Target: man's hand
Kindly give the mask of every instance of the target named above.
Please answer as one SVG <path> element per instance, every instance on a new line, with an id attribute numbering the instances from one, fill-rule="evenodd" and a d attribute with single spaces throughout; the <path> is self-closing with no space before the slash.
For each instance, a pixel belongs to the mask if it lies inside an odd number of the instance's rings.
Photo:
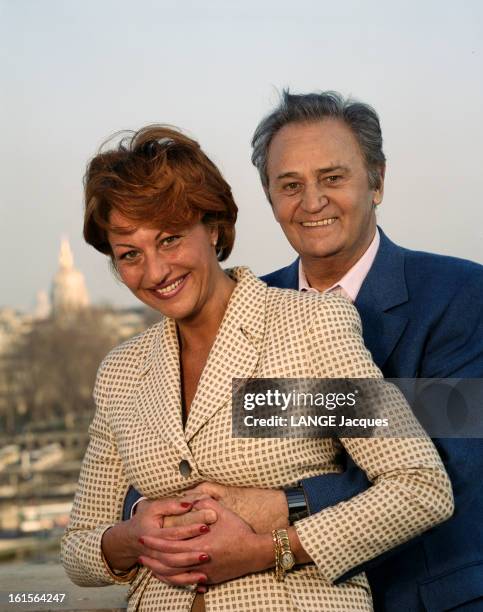
<path id="1" fill-rule="evenodd" d="M 189 490 L 179 501 L 194 503 L 209 496 L 239 516 L 258 534 L 268 533 L 275 529 L 288 527 L 288 508 L 285 493 L 281 490 L 276 490 L 225 486 L 217 483 L 205 482 Z M 190 512 L 182 515 L 166 516 L 164 520 L 164 527 L 170 527 L 188 525 L 195 523 L 204 523 L 210 525 L 217 520 L 216 511 L 211 508 L 195 508 Z M 153 501 L 143 500 L 137 506 L 139 512 L 146 505 L 158 503 Z"/>
<path id="2" fill-rule="evenodd" d="M 271 535 L 256 535 L 250 527 L 235 514 L 214 500 L 207 498 L 195 503 L 195 510 L 213 510 L 219 518 L 206 532 L 187 540 L 174 541 L 153 537 L 143 538 L 148 551 L 141 559 L 142 564 L 150 568 L 155 576 L 162 581 L 177 586 L 198 583 L 216 584 L 253 572 L 260 571 L 273 565 L 273 545 Z"/>
<path id="3" fill-rule="evenodd" d="M 195 524 L 204 524 L 209 525 L 213 523 L 218 519 L 215 511 L 211 509 L 207 509 L 199 510 L 193 509 L 189 512 L 181 514 L 175 514 L 163 516 L 162 527 L 177 527 Z M 156 515 L 157 505 L 163 500 L 142 500 L 137 504 L 135 516 L 146 513 L 146 517 L 149 522 L 149 515 Z M 194 502 L 207 497 L 205 493 L 193 493 L 189 492 L 181 498 L 178 498 L 178 502 L 192 505 Z"/>
<path id="4" fill-rule="evenodd" d="M 264 534 L 269 533 L 274 529 L 288 527 L 288 508 L 285 494 L 282 490 L 224 486 L 216 483 L 206 482 L 193 488 L 190 492 L 195 495 L 207 495 L 214 499 L 244 520 L 256 534 Z M 195 502 L 195 507 L 202 509 L 199 504 Z"/>

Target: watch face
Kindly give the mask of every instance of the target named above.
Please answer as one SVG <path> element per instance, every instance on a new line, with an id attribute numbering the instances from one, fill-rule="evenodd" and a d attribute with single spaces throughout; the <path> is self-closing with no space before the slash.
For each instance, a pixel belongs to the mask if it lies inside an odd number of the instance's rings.
<path id="1" fill-rule="evenodd" d="M 292 553 L 290 552 L 286 552 L 281 555 L 281 564 L 284 570 L 288 570 L 292 568 L 294 565 L 294 557 Z"/>

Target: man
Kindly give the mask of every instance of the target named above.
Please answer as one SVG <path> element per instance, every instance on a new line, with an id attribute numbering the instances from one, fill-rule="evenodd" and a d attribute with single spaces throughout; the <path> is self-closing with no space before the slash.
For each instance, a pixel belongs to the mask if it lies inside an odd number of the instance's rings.
<path id="1" fill-rule="evenodd" d="M 333 92 L 296 96 L 284 91 L 280 105 L 260 123 L 254 134 L 252 161 L 258 169 L 267 198 L 289 242 L 300 256 L 294 263 L 263 278 L 269 285 L 307 291 L 336 291 L 352 301 L 360 313 L 366 345 L 386 377 L 448 377 L 477 378 L 483 376 L 483 267 L 468 261 L 407 250 L 393 244 L 376 225 L 376 207 L 382 202 L 385 165 L 379 121 L 372 107 L 345 99 Z M 483 471 L 483 445 L 480 439 L 449 439 L 436 441 L 453 484 L 456 506 L 455 517 L 414 541 L 350 572 L 366 571 L 370 581 L 376 610 L 400 611 L 433 610 L 483 611 L 483 490 L 479 476 Z M 198 486 L 198 492 L 207 492 L 241 515 L 257 530 L 268 531 L 304 516 L 345 500 L 365 490 L 371 484 L 349 460 L 342 474 L 320 476 L 301 482 L 301 488 L 284 492 L 235 489 L 208 484 Z M 210 504 L 201 502 L 195 506 L 202 512 Z M 224 546 L 231 547 L 228 537 Z"/>

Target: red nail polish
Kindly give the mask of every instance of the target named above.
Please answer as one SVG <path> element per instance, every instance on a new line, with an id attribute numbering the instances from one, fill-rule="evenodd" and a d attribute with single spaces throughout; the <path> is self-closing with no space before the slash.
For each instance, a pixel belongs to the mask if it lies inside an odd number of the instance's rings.
<path id="1" fill-rule="evenodd" d="M 206 533 L 210 531 L 210 529 L 208 525 L 202 525 L 200 528 L 200 532 L 202 533 Z"/>
<path id="2" fill-rule="evenodd" d="M 139 565 L 143 565 L 143 558 L 141 557 L 139 557 L 137 561 L 137 562 Z"/>
<path id="3" fill-rule="evenodd" d="M 145 544 L 144 538 L 142 537 L 141 536 L 138 540 L 139 543 L 143 545 Z"/>
<path id="4" fill-rule="evenodd" d="M 205 562 L 209 560 L 209 556 L 208 555 L 203 553 L 199 557 L 199 561 L 201 562 Z"/>
<path id="5" fill-rule="evenodd" d="M 184 508 L 190 508 L 192 505 L 192 503 L 185 502 L 181 502 L 180 505 Z"/>
<path id="6" fill-rule="evenodd" d="M 207 582 L 207 581 L 206 577 L 201 577 L 198 579 L 198 583 L 202 583 L 203 584 Z"/>

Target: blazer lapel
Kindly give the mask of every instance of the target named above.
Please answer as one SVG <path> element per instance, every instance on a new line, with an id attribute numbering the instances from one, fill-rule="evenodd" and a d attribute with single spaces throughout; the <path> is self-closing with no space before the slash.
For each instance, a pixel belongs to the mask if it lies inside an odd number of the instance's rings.
<path id="1" fill-rule="evenodd" d="M 376 364 L 382 369 L 390 356 L 402 334 L 408 322 L 408 318 L 390 310 L 408 301 L 408 294 L 404 270 L 404 250 L 391 242 L 379 228 L 381 240 L 379 249 L 373 264 L 362 286 L 355 303 L 360 314 L 363 326 L 363 334 L 366 346 L 370 350 Z"/>
<path id="2" fill-rule="evenodd" d="M 248 378 L 252 376 L 257 366 L 265 325 L 265 307 L 267 286 L 245 268 L 236 268 L 231 273 L 237 282 L 224 317 L 200 380 L 196 393 L 191 406 L 185 430 L 185 438 L 187 443 L 211 417 L 231 399 L 233 378 Z"/>
<path id="3" fill-rule="evenodd" d="M 159 337 L 141 372 L 143 378 L 138 392 L 137 403 L 138 411 L 147 424 L 159 434 L 160 438 L 172 444 L 184 452 L 186 448 L 186 442 L 183 429 L 182 414 L 179 357 L 179 348 L 175 320 L 165 319 L 161 328 Z"/>
<path id="4" fill-rule="evenodd" d="M 267 283 L 268 285 L 284 289 L 293 289 L 298 290 L 299 286 L 299 258 L 298 258 L 288 266 L 274 272 L 261 277 L 261 280 Z"/>

